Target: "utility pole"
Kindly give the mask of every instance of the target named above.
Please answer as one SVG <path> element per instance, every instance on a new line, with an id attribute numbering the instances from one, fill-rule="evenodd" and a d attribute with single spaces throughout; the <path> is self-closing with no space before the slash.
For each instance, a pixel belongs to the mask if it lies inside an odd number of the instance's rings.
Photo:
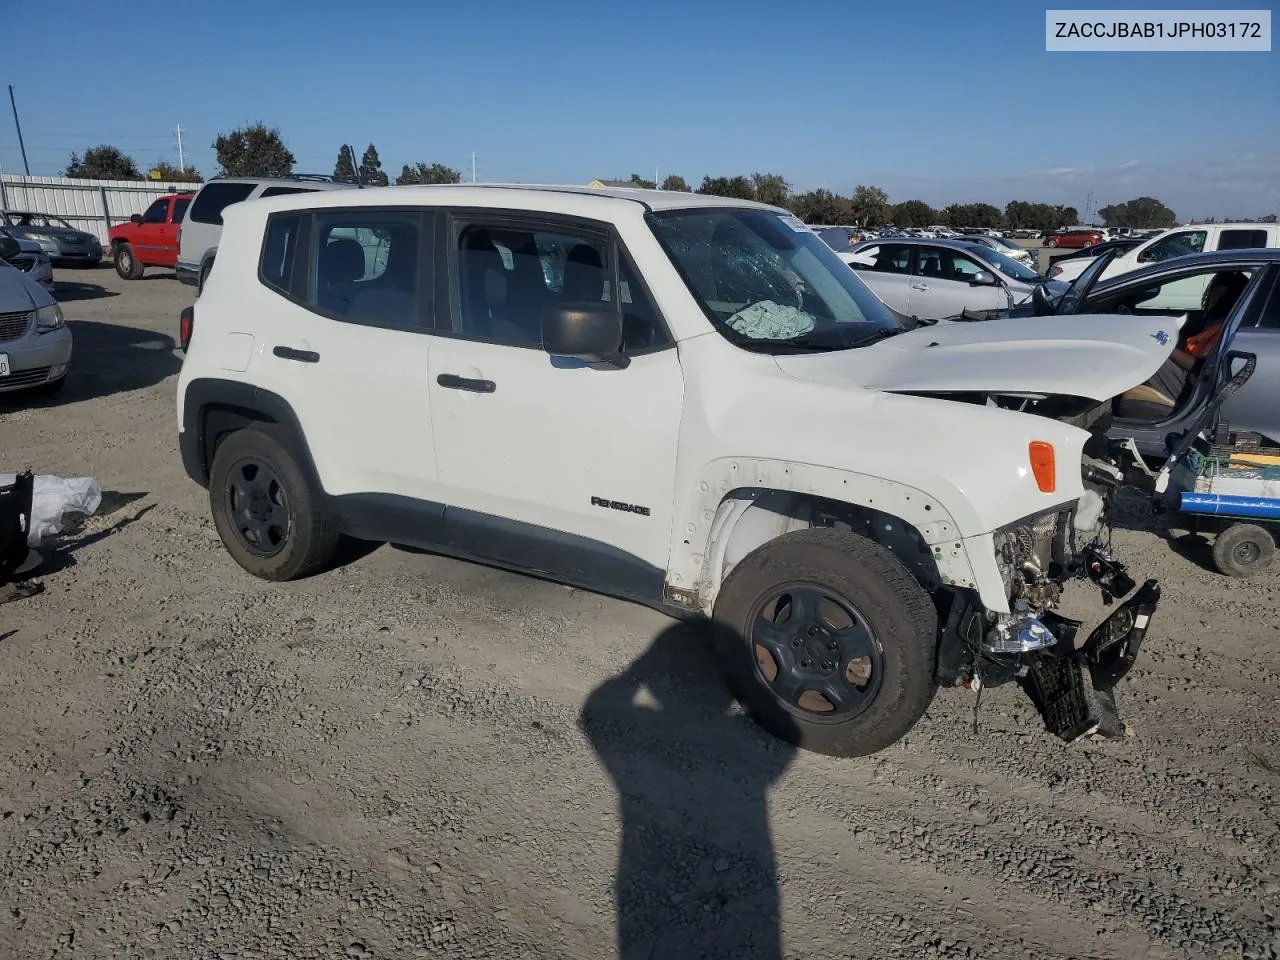
<path id="1" fill-rule="evenodd" d="M 186 171 L 182 140 L 182 131 L 179 123 L 176 127 L 177 145 L 180 171 Z"/>
<path id="2" fill-rule="evenodd" d="M 19 121 L 13 85 L 9 85 L 8 90 L 16 129 L 26 177 L 30 175 L 30 171 Z"/>
<path id="3" fill-rule="evenodd" d="M 471 155 L 471 180 L 473 184 L 476 182 L 476 155 L 474 150 Z"/>

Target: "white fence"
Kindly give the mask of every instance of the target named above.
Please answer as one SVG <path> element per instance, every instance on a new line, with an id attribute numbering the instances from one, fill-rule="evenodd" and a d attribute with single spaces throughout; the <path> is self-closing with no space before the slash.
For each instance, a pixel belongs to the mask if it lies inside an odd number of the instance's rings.
<path id="1" fill-rule="evenodd" d="M 109 228 L 143 212 L 157 196 L 196 189 L 198 184 L 151 181 L 84 180 L 62 177 L 0 176 L 0 210 L 39 212 L 58 216 L 68 221 L 72 226 L 97 235 L 103 244 L 107 245 Z"/>

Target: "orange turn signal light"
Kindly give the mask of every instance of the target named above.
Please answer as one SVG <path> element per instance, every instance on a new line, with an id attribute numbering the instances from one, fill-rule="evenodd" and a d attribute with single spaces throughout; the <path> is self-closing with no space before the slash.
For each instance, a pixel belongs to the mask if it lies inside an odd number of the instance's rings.
<path id="1" fill-rule="evenodd" d="M 1029 445 L 1029 457 L 1032 473 L 1041 492 L 1048 493 L 1053 493 L 1056 488 L 1055 450 L 1052 444 L 1044 441 L 1032 441 Z"/>

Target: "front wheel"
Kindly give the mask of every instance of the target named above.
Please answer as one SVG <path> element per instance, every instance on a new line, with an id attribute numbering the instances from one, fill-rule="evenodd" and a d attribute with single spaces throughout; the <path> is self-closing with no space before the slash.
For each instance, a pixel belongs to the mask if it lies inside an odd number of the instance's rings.
<path id="1" fill-rule="evenodd" d="M 1044 243 L 1048 247 L 1055 247 L 1058 245 L 1058 241 L 1054 238 L 1050 238 Z"/>
<path id="2" fill-rule="evenodd" d="M 137 280 L 143 276 L 144 267 L 138 260 L 130 244 L 122 242 L 117 244 L 113 256 L 113 260 L 116 271 L 121 278 L 129 280 Z"/>
<path id="3" fill-rule="evenodd" d="M 339 539 L 339 532 L 279 428 L 269 423 L 236 431 L 219 444 L 210 471 L 209 492 L 214 524 L 229 554 L 248 572 L 265 580 L 286 581 L 306 577 L 321 570 L 333 559 Z"/>
<path id="4" fill-rule="evenodd" d="M 1237 577 L 1250 577 L 1262 572 L 1271 564 L 1275 551 L 1275 540 L 1269 530 L 1256 524 L 1234 524 L 1218 535 L 1213 545 L 1213 558 L 1216 568 L 1225 575 Z"/>
<path id="5" fill-rule="evenodd" d="M 732 691 L 761 726 L 779 738 L 816 752 L 843 757 L 865 756 L 891 745 L 905 735 L 923 715 L 936 693 L 935 671 L 937 622 L 935 608 L 925 591 L 890 551 L 865 538 L 828 529 L 813 529 L 787 534 L 756 549 L 738 564 L 726 580 L 717 599 L 713 617 L 714 644 Z"/>

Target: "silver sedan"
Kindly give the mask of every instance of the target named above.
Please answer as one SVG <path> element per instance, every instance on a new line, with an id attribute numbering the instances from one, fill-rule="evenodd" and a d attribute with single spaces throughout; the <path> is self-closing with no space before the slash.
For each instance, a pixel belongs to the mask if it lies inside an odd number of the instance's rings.
<path id="1" fill-rule="evenodd" d="M 1065 292 L 1067 285 L 1048 280 L 1026 266 L 986 246 L 964 240 L 898 238 L 865 242 L 838 254 L 882 301 L 898 312 L 924 320 L 956 317 L 965 312 L 984 313 L 1008 309 L 1028 301 L 1035 288 L 1044 283 L 1053 297 Z"/>

